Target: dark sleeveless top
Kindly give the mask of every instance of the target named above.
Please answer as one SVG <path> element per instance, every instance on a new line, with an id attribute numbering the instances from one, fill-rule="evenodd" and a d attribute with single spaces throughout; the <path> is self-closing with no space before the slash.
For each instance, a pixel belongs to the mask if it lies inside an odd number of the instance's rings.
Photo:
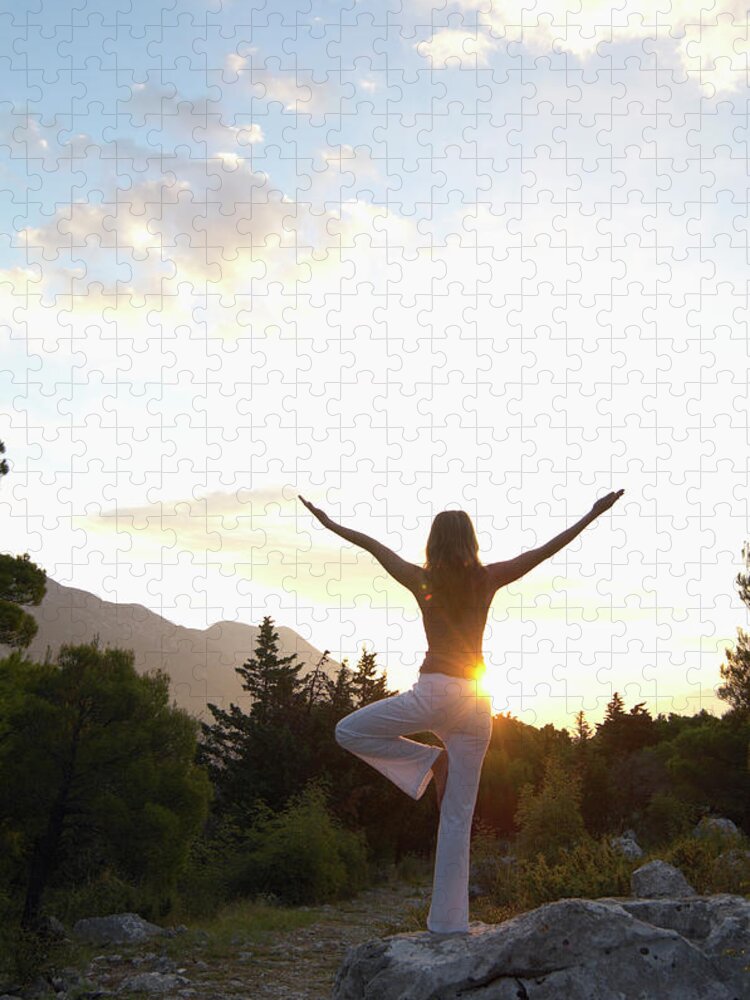
<path id="1" fill-rule="evenodd" d="M 462 677 L 476 677 L 484 668 L 482 641 L 488 610 L 494 595 L 487 581 L 485 567 L 480 567 L 476 595 L 467 594 L 467 600 L 448 603 L 442 595 L 430 594 L 427 587 L 422 587 L 416 595 L 422 613 L 428 648 L 425 658 L 420 668 L 420 673 L 439 672 Z M 427 584 L 428 577 L 423 573 L 423 581 Z"/>

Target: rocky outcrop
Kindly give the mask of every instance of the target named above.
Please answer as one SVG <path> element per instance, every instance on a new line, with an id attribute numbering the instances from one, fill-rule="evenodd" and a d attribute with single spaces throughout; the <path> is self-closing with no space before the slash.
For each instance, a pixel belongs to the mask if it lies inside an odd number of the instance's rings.
<path id="1" fill-rule="evenodd" d="M 668 863 L 658 859 L 641 866 L 632 872 L 630 882 L 632 895 L 636 897 L 662 898 L 669 897 L 683 897 L 697 895 L 694 889 L 687 881 L 681 871 Z"/>
<path id="2" fill-rule="evenodd" d="M 131 992 L 164 993 L 175 990 L 181 987 L 189 986 L 190 980 L 180 974 L 153 972 L 141 972 L 123 981 L 118 992 Z"/>
<path id="3" fill-rule="evenodd" d="M 149 922 L 136 913 L 120 913 L 106 916 L 80 919 L 73 925 L 72 932 L 75 937 L 86 941 L 98 943 L 120 943 L 144 941 L 156 936 L 173 936 L 177 933 L 183 933 L 187 930 L 183 924 L 175 928 L 165 928 Z"/>
<path id="4" fill-rule="evenodd" d="M 750 901 L 741 896 L 726 894 L 672 899 L 561 899 L 495 925 L 473 921 L 467 934 L 442 939 L 428 931 L 399 934 L 361 944 L 348 951 L 336 977 L 333 1000 L 501 1000 L 558 1000 L 563 997 L 595 997 L 600 1000 L 642 997 L 687 1000 L 749 1000 L 750 989 Z"/>
<path id="5" fill-rule="evenodd" d="M 643 851 L 637 842 L 636 835 L 633 830 L 627 829 L 620 837 L 610 837 L 610 845 L 626 857 L 630 859 L 637 859 L 643 856 Z"/>
<path id="6" fill-rule="evenodd" d="M 718 835 L 730 838 L 739 838 L 740 832 L 732 820 L 724 817 L 713 817 L 707 816 L 702 818 L 693 830 L 693 836 L 700 839 Z"/>

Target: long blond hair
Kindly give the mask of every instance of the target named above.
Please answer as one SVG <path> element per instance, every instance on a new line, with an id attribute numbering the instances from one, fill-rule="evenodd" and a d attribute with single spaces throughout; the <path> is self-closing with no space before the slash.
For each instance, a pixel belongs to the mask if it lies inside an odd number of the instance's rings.
<path id="1" fill-rule="evenodd" d="M 475 584 L 483 567 L 478 556 L 478 543 L 473 524 L 468 514 L 462 510 L 446 510 L 437 514 L 433 520 L 426 547 L 426 560 L 423 567 L 429 576 L 436 593 L 441 593 L 449 599 L 454 599 L 461 595 L 463 603 L 475 593 Z"/>

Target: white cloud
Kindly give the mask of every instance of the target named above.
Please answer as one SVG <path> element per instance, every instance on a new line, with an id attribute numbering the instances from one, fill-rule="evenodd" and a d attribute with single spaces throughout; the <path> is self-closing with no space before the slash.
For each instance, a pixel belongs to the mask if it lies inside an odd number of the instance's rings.
<path id="1" fill-rule="evenodd" d="M 458 60 L 463 68 L 468 68 L 478 64 L 487 65 L 495 46 L 491 39 L 483 33 L 453 29 L 444 29 L 436 32 L 430 41 L 418 42 L 415 47 L 419 54 L 429 59 L 433 68 L 441 68 L 446 66 L 448 60 Z"/>
<path id="2" fill-rule="evenodd" d="M 522 6 L 508 0 L 493 0 L 488 11 L 486 0 L 457 0 L 458 7 L 469 14 L 476 27 L 437 30 L 430 41 L 417 44 L 417 51 L 436 65 L 444 65 L 448 58 L 455 57 L 472 66 L 475 58 L 485 64 L 493 52 L 512 44 L 521 45 L 531 52 L 566 52 L 585 62 L 598 54 L 609 54 L 612 46 L 642 40 L 645 61 L 651 60 L 651 50 L 658 46 L 660 68 L 687 75 L 712 92 L 727 93 L 746 85 L 749 41 L 747 12 L 741 0 L 724 0 L 717 5 L 711 0 L 703 6 L 693 0 L 673 0 L 644 12 L 643 0 L 626 0 L 615 5 L 604 0 L 541 0 L 536 7 Z"/>

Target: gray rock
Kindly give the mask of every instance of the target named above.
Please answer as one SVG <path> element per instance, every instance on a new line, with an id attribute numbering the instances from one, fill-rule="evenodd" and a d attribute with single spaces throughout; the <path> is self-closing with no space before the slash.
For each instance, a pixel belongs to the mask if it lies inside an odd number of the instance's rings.
<path id="1" fill-rule="evenodd" d="M 646 864 L 632 872 L 630 882 L 633 897 L 652 898 L 693 896 L 697 893 L 677 868 L 661 860 L 657 859 Z"/>
<path id="2" fill-rule="evenodd" d="M 175 989 L 180 986 L 189 986 L 190 980 L 183 976 L 174 974 L 165 974 L 157 972 L 141 972 L 128 978 L 122 982 L 117 992 L 134 991 L 140 991 L 160 993 Z"/>
<path id="3" fill-rule="evenodd" d="M 163 973 L 171 973 L 176 971 L 177 967 L 177 963 L 166 955 L 160 955 L 153 963 L 152 971 L 155 971 Z"/>
<path id="4" fill-rule="evenodd" d="M 746 1000 L 750 995 L 750 971 L 745 969 L 750 951 L 750 901 L 740 896 L 727 895 L 675 900 L 562 899 L 492 926 L 474 920 L 467 934 L 441 939 L 428 931 L 400 934 L 349 948 L 335 979 L 333 1000 L 514 1000 L 521 997 L 545 1000 L 592 997 L 601 1000 L 648 998 L 691 1000 Z"/>
<path id="5" fill-rule="evenodd" d="M 626 830 L 620 837 L 610 837 L 610 845 L 629 859 L 637 859 L 643 856 L 643 851 L 637 842 L 634 831 L 630 830 Z"/>
<path id="6" fill-rule="evenodd" d="M 66 933 L 66 929 L 60 920 L 54 916 L 43 914 L 36 920 L 36 929 L 40 935 L 55 939 L 61 939 L 65 937 Z"/>
<path id="7" fill-rule="evenodd" d="M 82 975 L 79 970 L 71 966 L 63 968 L 58 976 L 53 976 L 51 980 L 53 986 L 58 993 L 63 992 L 68 992 L 72 987 L 80 985 L 87 986 L 93 989 L 93 983 Z"/>
<path id="8" fill-rule="evenodd" d="M 80 919 L 74 924 L 72 932 L 74 936 L 84 940 L 100 943 L 119 943 L 143 941 L 155 936 L 164 934 L 164 929 L 143 919 L 140 915 L 133 913 L 122 913 L 102 917 L 86 918 Z"/>
<path id="9" fill-rule="evenodd" d="M 714 835 L 721 834 L 731 837 L 739 836 L 739 831 L 734 822 L 727 818 L 719 817 L 703 817 L 693 830 L 692 835 L 697 838 L 705 838 Z"/>

